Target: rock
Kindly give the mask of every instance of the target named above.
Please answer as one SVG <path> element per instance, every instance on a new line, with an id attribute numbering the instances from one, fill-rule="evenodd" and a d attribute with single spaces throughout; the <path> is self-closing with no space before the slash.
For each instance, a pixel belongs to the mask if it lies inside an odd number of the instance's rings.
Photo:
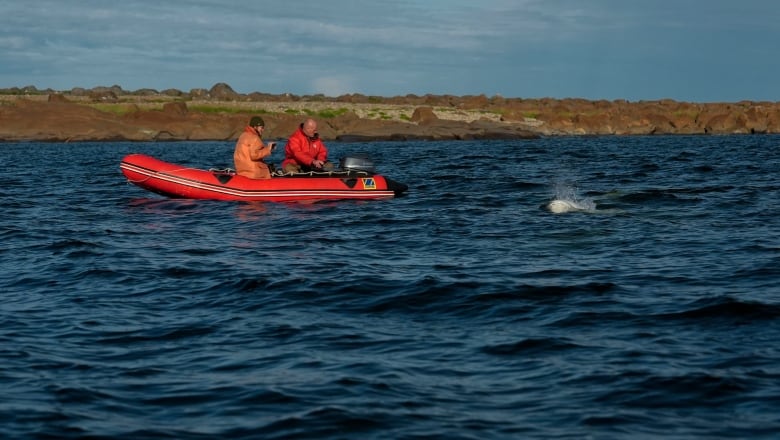
<path id="1" fill-rule="evenodd" d="M 117 96 L 118 86 L 97 88 L 90 90 L 75 88 L 70 91 L 24 94 L 22 89 L 13 88 L 0 97 L 0 141 L 144 140 L 235 140 L 251 116 L 262 108 L 268 140 L 283 140 L 296 130 L 305 115 L 284 113 L 291 102 L 305 109 L 309 103 L 316 104 L 315 111 L 347 108 L 347 113 L 333 112 L 339 116 L 318 118 L 320 135 L 327 140 L 440 140 L 526 138 L 542 135 L 607 135 L 780 133 L 780 103 L 743 101 L 735 103 L 684 103 L 667 99 L 641 102 L 573 99 L 508 99 L 503 97 L 410 95 L 388 98 L 353 94 L 333 99 L 320 95 L 308 96 L 260 94 L 240 95 L 226 84 L 218 83 L 211 90 L 192 89 L 189 95 L 170 89 L 157 95 L 145 95 L 153 91 L 144 89 L 141 94 Z M 222 113 L 200 112 L 185 100 L 211 100 L 217 95 L 224 100 L 220 106 L 231 106 L 231 97 L 243 102 L 232 106 L 234 111 Z M 89 105 L 94 102 L 116 102 L 120 114 L 99 110 Z M 397 105 L 386 114 L 372 108 Z M 23 90 L 33 91 L 32 85 Z"/>
<path id="2" fill-rule="evenodd" d="M 158 90 L 146 88 L 142 88 L 137 90 L 132 93 L 132 95 L 141 96 L 153 96 L 161 94 L 157 91 Z"/>
<path id="3" fill-rule="evenodd" d="M 427 106 L 417 107 L 414 111 L 412 115 L 410 120 L 415 123 L 425 125 L 433 124 L 439 120 L 431 107 Z"/>
<path id="4" fill-rule="evenodd" d="M 178 97 L 183 95 L 185 94 L 181 91 L 177 89 L 173 89 L 169 88 L 162 91 L 161 90 L 161 94 L 167 96 Z"/>
<path id="5" fill-rule="evenodd" d="M 171 102 L 163 104 L 163 112 L 166 113 L 178 115 L 185 115 L 188 113 L 188 109 L 186 103 L 179 101 L 175 102 Z"/>
<path id="6" fill-rule="evenodd" d="M 110 87 L 101 86 L 95 87 L 89 91 L 92 93 L 99 94 L 110 92 L 117 96 L 127 95 L 127 93 L 118 85 L 114 85 Z"/>
<path id="7" fill-rule="evenodd" d="M 233 90 L 228 84 L 222 83 L 217 83 L 209 90 L 208 95 L 210 99 L 220 101 L 237 101 L 241 99 L 240 95 Z"/>
<path id="8" fill-rule="evenodd" d="M 328 120 L 328 124 L 336 131 L 349 131 L 364 123 L 354 111 L 349 111 L 334 118 Z"/>
<path id="9" fill-rule="evenodd" d="M 767 133 L 780 133 L 780 109 L 776 106 L 773 108 L 768 110 L 767 113 L 766 126 L 767 124 Z"/>
<path id="10" fill-rule="evenodd" d="M 761 105 L 757 105 L 755 106 L 751 106 L 744 114 L 746 119 L 745 126 L 749 133 L 754 134 L 758 133 L 759 134 L 767 133 L 769 129 L 769 112 Z"/>
<path id="11" fill-rule="evenodd" d="M 744 121 L 740 121 L 737 116 L 732 113 L 721 113 L 709 118 L 705 124 L 705 133 L 710 134 L 722 134 L 745 133 L 746 129 L 744 125 Z"/>
<path id="12" fill-rule="evenodd" d="M 209 92 L 208 90 L 201 88 L 195 88 L 190 90 L 189 94 L 192 99 L 207 99 L 210 97 Z"/>
<path id="13" fill-rule="evenodd" d="M 64 95 L 58 93 L 56 94 L 52 94 L 48 95 L 48 102 L 49 102 L 70 103 L 71 101 L 67 99 Z"/>
<path id="14" fill-rule="evenodd" d="M 110 103 L 114 103 L 118 102 L 118 98 L 116 94 L 111 90 L 101 90 L 95 91 L 90 92 L 88 96 L 92 101 L 99 102 Z"/>
<path id="15" fill-rule="evenodd" d="M 483 109 L 489 107 L 490 103 L 487 97 L 483 94 L 478 96 L 468 96 L 463 98 L 459 106 L 459 107 L 463 109 L 474 110 Z"/>

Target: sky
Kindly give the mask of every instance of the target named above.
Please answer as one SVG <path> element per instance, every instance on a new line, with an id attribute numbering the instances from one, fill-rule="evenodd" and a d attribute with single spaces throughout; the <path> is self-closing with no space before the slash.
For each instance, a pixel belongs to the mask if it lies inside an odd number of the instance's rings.
<path id="1" fill-rule="evenodd" d="M 64 91 L 77 87 L 119 86 L 128 91 L 149 88 L 154 90 L 208 88 L 224 82 L 238 92 L 336 96 L 352 93 L 389 97 L 413 94 L 502 96 L 509 98 L 562 98 L 647 100 L 666 99 L 695 102 L 780 101 L 780 0 L 471 0 L 230 0 L 0 0 L 0 88 L 32 86 Z"/>

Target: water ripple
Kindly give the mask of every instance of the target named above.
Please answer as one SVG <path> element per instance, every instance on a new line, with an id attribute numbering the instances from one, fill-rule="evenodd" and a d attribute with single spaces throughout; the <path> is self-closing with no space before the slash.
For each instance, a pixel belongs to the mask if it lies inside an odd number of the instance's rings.
<path id="1" fill-rule="evenodd" d="M 382 173 L 411 186 L 407 196 L 387 201 L 296 204 L 235 203 L 165 199 L 123 182 L 117 164 L 126 153 L 141 152 L 183 165 L 207 168 L 231 160 L 231 142 L 173 143 L 68 143 L 69 164 L 47 169 L 47 179 L 32 181 L 26 170 L 48 160 L 63 144 L 4 144 L 6 159 L 20 165 L 0 176 L 0 200 L 5 208 L 0 230 L 0 384 L 5 394 L 0 406 L 3 438 L 454 438 L 774 438 L 780 430 L 780 353 L 776 342 L 780 336 L 780 218 L 775 213 L 780 165 L 778 136 L 559 138 L 520 141 L 331 143 L 331 154 L 369 153 Z M 557 215 L 544 208 L 556 197 L 585 203 L 589 209 Z"/>

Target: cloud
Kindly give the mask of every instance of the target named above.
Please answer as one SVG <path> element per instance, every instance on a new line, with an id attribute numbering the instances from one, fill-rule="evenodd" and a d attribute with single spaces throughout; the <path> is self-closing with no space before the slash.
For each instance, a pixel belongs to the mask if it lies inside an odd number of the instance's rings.
<path id="1" fill-rule="evenodd" d="M 769 0 L 754 0 L 737 4 L 730 0 L 711 0 L 704 9 L 697 0 L 678 0 L 671 9 L 648 3 L 616 0 L 487 0 L 483 2 L 460 0 L 394 1 L 354 0 L 263 2 L 236 0 L 228 5 L 218 0 L 125 0 L 121 2 L 39 0 L 34 8 L 23 2 L 0 1 L 0 87 L 31 84 L 58 89 L 114 84 L 127 88 L 188 89 L 226 82 L 238 91 L 342 94 L 350 92 L 381 95 L 414 93 L 499 94 L 506 96 L 560 96 L 650 98 L 681 87 L 690 95 L 711 93 L 780 98 L 777 84 L 743 80 L 747 72 L 778 71 L 778 62 L 770 57 L 779 34 L 780 3 Z M 723 78 L 734 78 L 731 84 L 720 84 Z"/>

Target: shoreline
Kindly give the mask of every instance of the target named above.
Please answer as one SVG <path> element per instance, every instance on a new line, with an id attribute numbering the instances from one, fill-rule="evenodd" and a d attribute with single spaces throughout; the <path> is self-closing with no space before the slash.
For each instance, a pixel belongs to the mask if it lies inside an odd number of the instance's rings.
<path id="1" fill-rule="evenodd" d="M 0 88 L 0 141 L 50 141 L 59 142 L 95 140 L 157 141 L 176 140 L 227 140 L 236 138 L 251 115 L 262 115 L 273 137 L 287 137 L 304 117 L 313 117 L 319 121 L 321 137 L 328 140 L 449 140 L 511 138 L 524 139 L 544 136 L 643 135 L 780 134 L 780 103 L 745 101 L 733 103 L 692 103 L 667 100 L 629 102 L 624 100 L 530 99 L 477 96 L 413 95 L 386 98 L 360 95 L 345 95 L 340 97 L 251 94 L 237 94 L 225 84 L 216 84 L 211 90 L 197 89 L 187 93 L 172 91 L 125 92 L 117 87 L 65 92 L 22 90 L 15 94 Z"/>

